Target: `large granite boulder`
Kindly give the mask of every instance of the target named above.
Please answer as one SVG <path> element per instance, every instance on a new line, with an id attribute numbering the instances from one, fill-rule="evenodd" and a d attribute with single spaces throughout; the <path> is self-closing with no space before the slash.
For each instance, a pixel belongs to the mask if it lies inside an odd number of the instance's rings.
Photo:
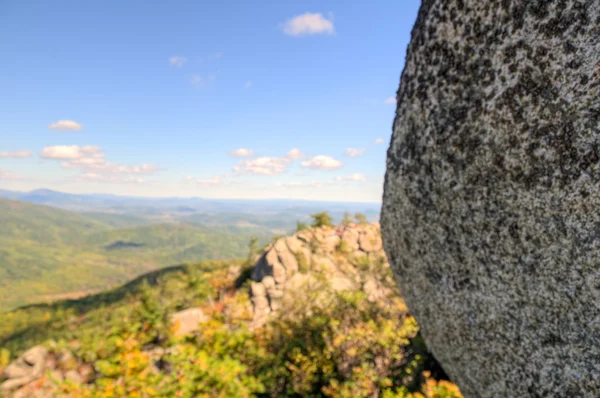
<path id="1" fill-rule="evenodd" d="M 600 389 L 600 0 L 424 0 L 413 32 L 399 89 L 396 117 L 388 155 L 381 222 L 385 249 L 404 298 L 418 321 L 427 344 L 447 372 L 467 397 L 599 397 Z"/>

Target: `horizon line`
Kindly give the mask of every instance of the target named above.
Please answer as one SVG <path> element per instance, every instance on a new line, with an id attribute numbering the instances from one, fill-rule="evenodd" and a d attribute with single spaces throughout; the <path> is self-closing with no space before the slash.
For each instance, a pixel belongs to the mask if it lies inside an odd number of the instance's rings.
<path id="1" fill-rule="evenodd" d="M 122 195 L 110 193 L 77 193 L 65 191 L 60 191 L 48 188 L 41 187 L 35 189 L 23 191 L 19 190 L 13 190 L 0 188 L 1 191 L 26 194 L 35 192 L 36 191 L 48 191 L 61 194 L 89 196 L 99 196 L 101 195 L 125 198 L 142 199 L 153 199 L 157 200 L 164 199 L 189 199 L 212 200 L 216 200 L 229 201 L 233 200 L 254 201 L 292 201 L 315 202 L 340 203 L 349 203 L 374 204 L 381 205 L 383 201 L 341 201 L 317 199 L 276 198 L 246 198 L 242 197 L 238 198 L 216 198 L 197 196 L 146 196 L 126 195 Z"/>

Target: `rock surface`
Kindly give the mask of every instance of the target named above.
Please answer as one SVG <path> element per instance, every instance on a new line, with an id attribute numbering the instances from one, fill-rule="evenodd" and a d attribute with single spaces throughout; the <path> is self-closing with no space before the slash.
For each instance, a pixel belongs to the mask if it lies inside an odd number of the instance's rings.
<path id="1" fill-rule="evenodd" d="M 200 323 L 206 322 L 207 318 L 202 309 L 198 308 L 190 308 L 176 313 L 171 316 L 171 322 L 175 325 L 176 329 L 174 333 L 175 336 L 183 336 L 192 333 L 200 328 Z"/>
<path id="2" fill-rule="evenodd" d="M 424 0 L 413 32 L 400 85 L 393 135 L 388 152 L 382 214 L 382 227 L 385 249 L 409 309 L 414 314 L 429 348 L 466 397 L 531 396 L 600 397 L 600 34 L 600 2 L 596 0 L 518 1 Z"/>
<path id="3" fill-rule="evenodd" d="M 314 228 L 300 231 L 290 237 L 281 238 L 267 247 L 252 271 L 251 300 L 253 304 L 254 326 L 259 326 L 266 322 L 269 314 L 282 310 L 287 304 L 304 300 L 308 290 L 318 290 L 323 288 L 318 276 L 324 276 L 333 291 L 356 289 L 361 287 L 360 274 L 353 263 L 365 264 L 369 262 L 369 256 L 382 259 L 383 263 L 387 266 L 381 242 L 378 223 L 362 225 L 349 225 L 339 230 L 329 227 Z M 371 282 L 367 285 L 369 300 L 381 299 L 391 292 L 378 285 Z"/>

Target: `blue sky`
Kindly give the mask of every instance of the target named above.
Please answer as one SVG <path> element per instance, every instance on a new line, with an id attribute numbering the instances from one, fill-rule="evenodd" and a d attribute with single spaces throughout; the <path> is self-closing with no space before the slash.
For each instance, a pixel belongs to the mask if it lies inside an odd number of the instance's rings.
<path id="1" fill-rule="evenodd" d="M 253 2 L 213 1 L 29 1 L 5 0 L 0 3 L 0 47 L 3 57 L 0 84 L 0 188 L 26 190 L 42 187 L 77 193 L 110 193 L 141 196 L 197 196 L 217 198 L 289 198 L 346 201 L 380 201 L 385 170 L 385 158 L 395 107 L 393 103 L 419 1 L 259 1 Z"/>

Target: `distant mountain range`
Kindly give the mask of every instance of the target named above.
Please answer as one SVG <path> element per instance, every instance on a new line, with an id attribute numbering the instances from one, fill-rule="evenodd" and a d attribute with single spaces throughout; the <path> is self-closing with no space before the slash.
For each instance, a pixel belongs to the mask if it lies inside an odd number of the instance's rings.
<path id="1" fill-rule="evenodd" d="M 222 214 L 230 215 L 276 216 L 278 220 L 285 220 L 291 215 L 295 220 L 307 218 L 310 213 L 326 210 L 336 219 L 341 218 L 346 210 L 351 213 L 362 212 L 371 220 L 379 219 L 380 203 L 311 201 L 301 200 L 279 199 L 253 200 L 249 199 L 208 199 L 196 197 L 186 198 L 155 198 L 122 196 L 107 194 L 72 194 L 46 189 L 39 189 L 28 192 L 23 192 L 4 190 L 0 190 L 0 198 L 10 199 L 51 206 L 78 212 L 96 212 L 126 214 L 150 217 L 159 217 L 163 222 L 165 218 L 176 219 L 193 215 L 204 214 L 206 218 L 213 218 Z"/>
<path id="2" fill-rule="evenodd" d="M 345 211 L 364 213 L 372 222 L 379 218 L 379 205 L 368 203 L 340 203 L 287 200 L 219 200 L 196 198 L 141 198 L 110 195 L 78 195 L 43 189 L 29 192 L 0 191 L 0 311 L 25 304 L 96 291 L 131 278 L 141 273 L 171 265 L 210 259 L 227 259 L 245 257 L 250 236 L 256 236 L 262 245 L 276 235 L 285 235 L 296 229 L 297 221 L 310 222 L 310 214 L 326 210 L 337 220 L 341 219 Z"/>

